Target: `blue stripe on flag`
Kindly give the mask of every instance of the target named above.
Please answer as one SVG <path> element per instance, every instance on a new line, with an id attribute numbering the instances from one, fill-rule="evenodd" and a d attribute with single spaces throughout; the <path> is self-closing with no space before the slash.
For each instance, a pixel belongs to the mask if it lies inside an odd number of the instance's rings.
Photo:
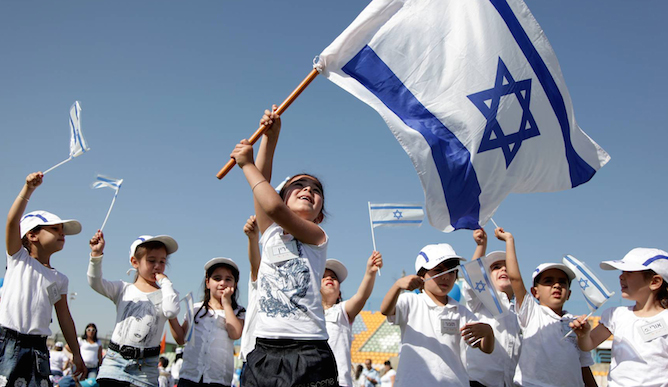
<path id="1" fill-rule="evenodd" d="M 551 105 L 561 128 L 572 187 L 576 187 L 588 181 L 592 178 L 596 171 L 580 157 L 573 147 L 571 139 L 569 120 L 563 97 L 547 66 L 534 46 L 515 15 L 506 0 L 489 0 L 497 10 L 509 29 L 533 70 L 542 86 Z"/>
<path id="2" fill-rule="evenodd" d="M 420 206 L 371 206 L 370 208 L 371 210 L 384 209 L 421 209 L 424 207 Z"/>
<path id="3" fill-rule="evenodd" d="M 567 255 L 565 255 L 564 258 L 578 269 L 599 291 L 603 295 L 605 296 L 606 300 L 610 298 L 608 292 L 604 290 L 601 286 L 598 281 L 591 277 L 584 268 L 575 262 Z M 587 296 L 585 294 L 585 299 L 590 302 Z M 594 309 L 598 309 L 598 307 L 594 305 Z"/>
<path id="4" fill-rule="evenodd" d="M 488 288 L 489 292 L 491 295 L 494 301 L 496 307 L 500 315 L 503 313 L 503 310 L 496 295 L 495 289 L 493 288 L 491 283 L 489 279 L 483 263 L 481 259 L 477 259 L 478 262 L 480 267 L 481 272 Z"/>
<path id="5" fill-rule="evenodd" d="M 423 222 L 420 220 L 390 220 L 388 221 L 372 221 L 373 224 L 391 224 L 395 223 L 412 224 L 418 224 Z"/>
<path id="6" fill-rule="evenodd" d="M 75 127 L 71 117 L 70 118 L 70 124 L 72 128 L 74 137 L 75 139 L 75 143 L 77 143 L 79 144 L 81 148 L 81 152 L 84 153 L 87 151 L 83 145 L 80 133 Z"/>
<path id="7" fill-rule="evenodd" d="M 440 178 L 450 217 L 450 222 L 454 229 L 479 229 L 480 196 L 481 190 L 471 159 L 470 153 L 454 134 L 425 107 L 418 100 L 369 46 L 364 46 L 341 70 L 356 80 L 371 92 L 409 127 L 419 132 L 430 146 L 433 159 Z"/>
<path id="8" fill-rule="evenodd" d="M 598 310 L 599 306 L 598 306 L 594 303 L 587 297 L 585 295 L 585 300 L 589 306 L 591 310 L 595 311 Z"/>

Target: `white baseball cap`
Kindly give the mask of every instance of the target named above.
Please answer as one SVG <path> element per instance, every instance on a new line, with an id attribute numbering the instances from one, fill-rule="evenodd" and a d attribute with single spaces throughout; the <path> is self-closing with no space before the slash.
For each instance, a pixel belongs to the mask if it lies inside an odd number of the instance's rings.
<path id="1" fill-rule="evenodd" d="M 552 269 L 557 269 L 562 271 L 566 274 L 569 279 L 569 282 L 575 280 L 575 273 L 569 268 L 565 265 L 560 263 L 543 263 L 536 268 L 532 274 L 532 280 L 535 286 L 536 279 L 540 274 L 547 270 Z"/>
<path id="2" fill-rule="evenodd" d="M 54 214 L 41 210 L 36 211 L 24 215 L 21 219 L 20 223 L 21 239 L 25 236 L 27 232 L 39 226 L 43 226 L 63 224 L 63 233 L 66 235 L 75 235 L 81 232 L 82 228 L 81 224 L 76 220 L 63 220 Z"/>
<path id="3" fill-rule="evenodd" d="M 348 273 L 347 269 L 343 263 L 335 259 L 327 259 L 325 269 L 328 269 L 334 272 L 337 278 L 339 283 L 342 283 L 347 277 Z"/>
<path id="4" fill-rule="evenodd" d="M 481 258 L 483 261 L 486 267 L 488 268 L 494 263 L 500 261 L 505 261 L 506 259 L 506 253 L 503 251 L 494 251 Z"/>
<path id="5" fill-rule="evenodd" d="M 204 269 L 206 271 L 207 271 L 213 266 L 219 264 L 225 264 L 231 266 L 235 268 L 238 273 L 239 269 L 237 265 L 232 259 L 222 257 L 218 257 L 210 260 L 205 264 Z"/>
<path id="6" fill-rule="evenodd" d="M 141 245 L 148 242 L 155 241 L 162 242 L 165 246 L 167 255 L 170 255 L 178 250 L 178 245 L 176 241 L 171 237 L 167 235 L 149 236 L 151 235 L 142 235 L 137 238 L 131 245 L 129 254 L 131 258 L 135 253 L 137 248 Z"/>
<path id="7" fill-rule="evenodd" d="M 455 259 L 459 261 L 465 261 L 467 260 L 457 255 L 453 248 L 448 244 L 443 243 L 439 244 L 431 244 L 424 247 L 422 249 L 416 258 L 415 265 L 415 270 L 417 274 L 422 268 L 430 270 L 437 266 L 444 261 L 452 259 Z"/>
<path id="8" fill-rule="evenodd" d="M 608 270 L 637 271 L 652 270 L 668 282 L 668 252 L 654 248 L 634 248 L 620 260 L 605 261 L 600 264 L 601 269 Z"/>
<path id="9" fill-rule="evenodd" d="M 64 346 L 64 343 L 60 341 L 59 341 L 54 344 L 55 349 L 56 348 L 61 348 L 61 350 Z"/>

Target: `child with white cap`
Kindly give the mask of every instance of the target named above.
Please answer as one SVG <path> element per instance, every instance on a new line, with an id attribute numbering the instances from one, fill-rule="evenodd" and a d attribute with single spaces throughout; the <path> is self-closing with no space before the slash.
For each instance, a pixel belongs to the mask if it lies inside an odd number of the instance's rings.
<path id="1" fill-rule="evenodd" d="M 495 343 L 494 351 L 488 355 L 470 347 L 466 348 L 466 365 L 471 381 L 471 386 L 499 387 L 512 386 L 516 367 L 519 358 L 521 341 L 519 325 L 514 307 L 514 295 L 506 267 L 506 253 L 502 251 L 495 251 L 485 255 L 487 246 L 487 234 L 483 228 L 473 231 L 473 237 L 477 246 L 472 260 L 481 259 L 485 266 L 489 271 L 491 281 L 497 291 L 499 300 L 509 312 L 495 317 L 483 304 L 477 296 L 477 292 L 465 281 L 462 287 L 462 295 L 466 302 L 466 306 L 472 311 L 481 322 L 488 323 L 494 331 Z"/>
<path id="2" fill-rule="evenodd" d="M 529 294 L 526 289 L 519 268 L 513 235 L 502 228 L 496 228 L 495 236 L 506 243 L 506 263 L 507 271 L 516 299 L 516 310 L 522 333 L 522 345 L 514 380 L 515 384 L 521 386 L 597 386 L 589 367 L 593 362 L 591 354 L 578 348 L 575 337 L 568 337 L 564 339 L 564 335 L 570 331 L 569 324 L 576 317 L 564 311 L 563 306 L 570 296 L 570 284 L 576 275 L 566 266 L 559 263 L 542 263 L 532 273 L 533 285 Z"/>
<path id="3" fill-rule="evenodd" d="M 621 270 L 620 283 L 623 298 L 635 301 L 635 305 L 609 308 L 603 312 L 599 325 L 592 330 L 586 319 L 582 318 L 572 323 L 580 348 L 587 351 L 594 349 L 612 334 L 613 338 L 611 364 L 608 376 L 608 386 L 614 387 L 625 386 L 668 386 L 668 299 L 668 252 L 652 248 L 635 248 L 625 255 L 622 260 L 604 261 L 599 266 L 605 270 Z"/>
<path id="4" fill-rule="evenodd" d="M 462 360 L 461 354 L 466 344 L 477 348 L 486 353 L 492 353 L 494 346 L 494 335 L 491 327 L 487 324 L 479 322 L 472 312 L 449 297 L 448 294 L 452 289 L 457 276 L 457 268 L 464 259 L 457 255 L 449 244 L 434 244 L 425 246 L 420 252 L 415 261 L 415 268 L 417 275 L 406 276 L 396 281 L 385 297 L 381 305 L 381 313 L 388 317 L 388 322 L 399 326 L 401 331 L 400 361 L 396 373 L 395 386 L 469 386 L 469 377 Z M 402 293 L 405 289 L 410 291 L 423 287 L 423 292 L 419 294 L 411 292 Z"/>
<path id="5" fill-rule="evenodd" d="M 177 251 L 179 245 L 172 237 L 165 235 L 154 236 L 142 235 L 130 245 L 130 263 L 137 271 L 134 283 L 104 280 L 102 274 L 102 262 L 105 243 L 103 234 L 99 229 L 89 242 L 91 249 L 88 276 L 89 285 L 97 292 L 113 301 L 117 310 L 116 323 L 106 355 L 100 367 L 97 380 L 100 386 L 119 386 L 158 387 L 158 365 L 161 339 L 166 321 L 175 318 L 179 312 L 179 295 L 173 288 L 171 281 L 163 274 L 169 255 Z"/>
<path id="6" fill-rule="evenodd" d="M 351 354 L 352 334 L 352 323 L 363 307 L 373 291 L 377 270 L 382 267 L 382 255 L 375 250 L 367 261 L 365 274 L 357 291 L 349 300 L 343 301 L 340 289 L 341 283 L 346 279 L 348 272 L 344 264 L 336 259 L 327 259 L 321 287 L 322 302 L 325 313 L 326 326 L 329 337 L 328 342 L 334 354 L 337 364 L 339 387 L 353 387 Z"/>
<path id="7" fill-rule="evenodd" d="M 45 339 L 52 334 L 49 328 L 52 318 L 52 311 L 54 307 L 64 337 L 72 350 L 75 369 L 73 373 L 76 377 L 84 375 L 86 370 L 80 352 L 75 327 L 67 301 L 69 279 L 51 266 L 51 256 L 64 248 L 65 236 L 78 234 L 81 230 L 81 224 L 75 220 L 62 220 L 57 216 L 46 211 L 33 211 L 22 217 L 30 197 L 37 187 L 42 184 L 43 174 L 38 171 L 27 176 L 23 187 L 9 210 L 6 228 L 6 241 L 7 263 L 0 308 L 0 369 L 0 385 L 11 385 L 51 386 L 50 375 L 49 353 Z"/>
<path id="8" fill-rule="evenodd" d="M 183 364 L 180 371 L 178 386 L 182 387 L 231 386 L 234 370 L 234 341 L 241 337 L 245 315 L 245 310 L 238 302 L 238 292 L 239 270 L 237 265 L 232 259 L 220 257 L 209 260 L 204 266 L 205 275 L 204 284 L 204 297 L 202 301 L 194 305 L 195 313 L 192 337 L 184 349 Z M 176 319 L 171 319 L 170 323 L 171 331 L 177 343 L 184 344 L 189 322 L 185 321 L 181 326 Z"/>

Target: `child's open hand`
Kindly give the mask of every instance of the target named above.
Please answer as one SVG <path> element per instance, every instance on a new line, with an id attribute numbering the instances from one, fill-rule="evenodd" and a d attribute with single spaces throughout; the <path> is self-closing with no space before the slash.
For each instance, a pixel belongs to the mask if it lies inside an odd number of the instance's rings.
<path id="1" fill-rule="evenodd" d="M 255 215 L 253 215 L 249 217 L 249 218 L 246 222 L 243 228 L 244 233 L 248 236 L 249 239 L 257 239 L 257 238 L 259 234 L 259 228 L 258 228 Z"/>
<path id="2" fill-rule="evenodd" d="M 231 158 L 235 159 L 236 163 L 242 168 L 247 164 L 253 164 L 253 149 L 247 139 L 242 139 L 240 143 L 236 145 L 233 151 L 230 156 Z"/>
<path id="3" fill-rule="evenodd" d="M 409 275 L 398 279 L 394 284 L 401 289 L 411 291 L 423 287 L 424 283 L 423 278 L 416 275 Z"/>
<path id="4" fill-rule="evenodd" d="M 276 110 L 278 109 L 277 105 L 273 104 L 271 112 L 270 110 L 265 110 L 264 114 L 260 121 L 260 125 L 265 125 L 269 127 L 265 133 L 269 137 L 276 137 L 279 135 L 281 127 L 281 122 L 280 115 L 276 114 Z"/>
<path id="5" fill-rule="evenodd" d="M 90 240 L 89 243 L 91 250 L 91 257 L 99 257 L 103 255 L 103 251 L 105 246 L 105 242 L 104 237 L 102 231 L 98 230 L 95 234 Z"/>
<path id="6" fill-rule="evenodd" d="M 569 323 L 569 327 L 573 329 L 577 336 L 586 335 L 591 329 L 591 327 L 587 320 L 586 315 L 581 315 L 576 319 Z"/>
<path id="7" fill-rule="evenodd" d="M 506 242 L 512 239 L 514 237 L 513 236 L 510 232 L 506 232 L 503 228 L 500 227 L 495 229 L 495 236 L 500 240 Z"/>
<path id="8" fill-rule="evenodd" d="M 382 255 L 382 254 L 377 251 L 373 251 L 372 255 L 369 258 L 367 262 L 367 273 L 371 274 L 375 273 L 383 266 Z"/>
<path id="9" fill-rule="evenodd" d="M 84 380 L 87 375 L 88 371 L 81 356 L 80 355 L 78 356 L 73 356 L 73 362 L 74 366 L 72 371 L 72 375 L 75 380 Z"/>
<path id="10" fill-rule="evenodd" d="M 475 230 L 473 233 L 473 238 L 477 245 L 486 245 L 487 241 L 487 235 L 484 229 L 482 228 Z"/>
<path id="11" fill-rule="evenodd" d="M 42 184 L 43 178 L 43 173 L 41 172 L 30 173 L 26 178 L 26 185 L 28 189 L 33 190 Z"/>
<path id="12" fill-rule="evenodd" d="M 474 348 L 480 347 L 481 342 L 483 338 L 491 333 L 493 334 L 491 326 L 485 323 L 477 322 L 473 323 L 468 323 L 460 329 L 461 335 L 464 339 L 468 345 Z"/>

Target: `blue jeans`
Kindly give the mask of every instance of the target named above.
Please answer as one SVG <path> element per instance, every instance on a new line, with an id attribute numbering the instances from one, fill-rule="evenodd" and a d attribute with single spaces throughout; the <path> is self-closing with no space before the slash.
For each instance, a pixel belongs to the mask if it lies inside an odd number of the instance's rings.
<path id="1" fill-rule="evenodd" d="M 159 356 L 139 359 L 125 359 L 118 352 L 108 349 L 98 373 L 97 378 L 100 385 L 104 385 L 105 380 L 129 383 L 139 387 L 158 387 L 158 362 Z"/>
<path id="2" fill-rule="evenodd" d="M 22 334 L 4 327 L 0 327 L 0 384 L 3 385 L 15 386 L 17 381 L 19 385 L 23 385 L 26 387 L 53 387 L 49 377 L 50 373 L 49 356 L 48 350 L 46 344 L 46 337 L 40 336 Z"/>

